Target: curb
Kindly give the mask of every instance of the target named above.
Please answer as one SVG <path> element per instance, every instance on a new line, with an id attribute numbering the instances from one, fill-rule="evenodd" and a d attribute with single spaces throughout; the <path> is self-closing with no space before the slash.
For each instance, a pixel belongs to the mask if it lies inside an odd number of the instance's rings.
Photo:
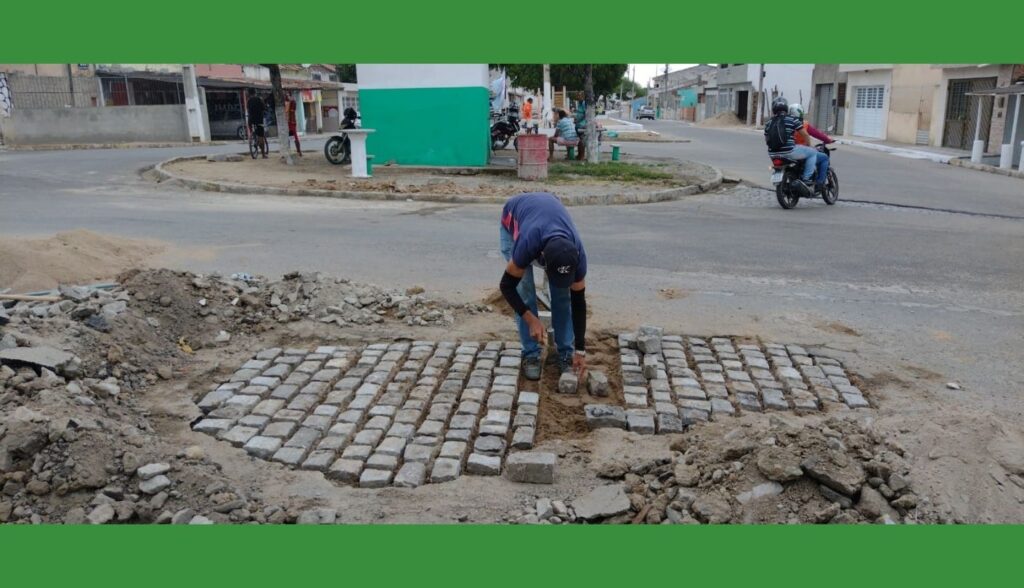
<path id="1" fill-rule="evenodd" d="M 54 144 L 32 145 L 8 145 L 4 148 L 9 151 L 55 151 L 78 150 L 109 149 L 163 148 L 203 147 L 229 145 L 236 142 L 230 141 L 213 141 L 205 143 L 179 142 L 151 143 L 126 143 L 104 144 Z"/>
<path id="2" fill-rule="evenodd" d="M 953 166 L 958 167 L 1015 178 L 1024 179 L 1024 171 L 1000 168 L 1000 167 L 974 163 L 967 159 L 955 158 L 947 162 Z"/>
<path id="3" fill-rule="evenodd" d="M 950 163 L 956 156 L 940 154 L 931 152 L 891 146 L 868 142 L 845 139 L 837 139 L 836 144 L 847 145 L 872 150 L 889 153 L 899 156 L 914 159 L 923 159 L 946 164 Z"/>
<path id="4" fill-rule="evenodd" d="M 503 204 L 508 198 L 503 196 L 497 197 L 421 193 L 405 194 L 364 191 L 348 191 L 302 188 L 281 188 L 202 180 L 176 175 L 164 169 L 164 165 L 185 161 L 207 159 L 204 155 L 176 157 L 156 164 L 152 169 L 159 182 L 167 181 L 197 190 L 238 194 L 257 194 L 291 196 L 306 196 L 377 201 L 402 201 L 470 204 Z M 717 168 L 708 166 L 714 173 L 714 177 L 703 183 L 641 194 L 614 194 L 566 199 L 562 202 L 567 206 L 642 204 L 671 201 L 712 190 L 720 186 L 723 181 L 722 171 Z"/>

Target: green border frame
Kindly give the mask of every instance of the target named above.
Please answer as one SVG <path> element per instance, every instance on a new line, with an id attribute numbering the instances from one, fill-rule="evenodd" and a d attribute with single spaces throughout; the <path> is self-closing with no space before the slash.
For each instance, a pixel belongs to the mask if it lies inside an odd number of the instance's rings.
<path id="1" fill-rule="evenodd" d="M 585 3 L 557 5 L 482 2 L 474 0 L 309 3 L 309 11 L 278 0 L 246 0 L 239 2 L 188 0 L 154 4 L 132 0 L 108 0 L 99 4 L 72 0 L 51 0 L 47 2 L 6 2 L 2 11 L 3 35 L 0 39 L 0 63 L 123 62 L 127 60 L 162 63 L 319 62 L 412 63 L 488 62 L 493 63 L 659 62 L 902 63 L 975 63 L 1024 61 L 1021 23 L 1024 17 L 1019 0 L 989 0 L 981 7 L 945 0 L 920 3 L 877 0 L 807 4 L 775 4 L 761 0 L 733 0 L 721 5 L 663 0 L 651 0 L 638 4 L 614 0 L 589 0 Z M 282 25 L 274 26 L 274 14 L 281 14 Z M 584 39 L 585 31 L 594 31 L 594 39 Z"/>
<path id="2" fill-rule="evenodd" d="M 642 586 L 661 579 L 667 585 L 739 586 L 754 585 L 857 587 L 874 584 L 985 586 L 1019 583 L 1019 551 L 1024 539 L 1024 526 L 433 526 L 202 526 L 63 527 L 0 526 L 0 547 L 5 585 L 82 585 L 87 578 L 105 586 L 263 586 L 343 585 L 392 586 Z"/>

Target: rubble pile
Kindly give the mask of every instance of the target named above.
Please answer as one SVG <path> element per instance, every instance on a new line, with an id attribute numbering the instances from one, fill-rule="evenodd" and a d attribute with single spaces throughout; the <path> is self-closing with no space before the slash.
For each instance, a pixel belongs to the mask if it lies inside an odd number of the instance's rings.
<path id="1" fill-rule="evenodd" d="M 159 426 L 144 400 L 148 389 L 164 379 L 187 395 L 188 376 L 199 370 L 214 370 L 235 351 L 219 348 L 273 332 L 285 323 L 330 319 L 339 325 L 434 325 L 451 324 L 459 312 L 487 312 L 488 306 L 450 304 L 424 296 L 423 292 L 389 290 L 309 273 L 293 272 L 277 283 L 244 274 L 203 276 L 167 270 L 131 270 L 118 277 L 117 283 L 62 287 L 27 300 L 0 300 L 0 523 L 122 523 L 297 522 L 308 504 L 264 504 L 258 488 L 234 488 L 199 446 L 184 447 L 159 435 Z M 290 330 L 274 335 L 283 343 L 292 343 Z"/>
<path id="2" fill-rule="evenodd" d="M 672 454 L 634 463 L 614 462 L 597 465 L 597 476 L 611 482 L 582 495 L 559 502 L 541 499 L 513 520 L 520 523 L 698 524 L 717 523 L 901 523 L 931 522 L 936 518 L 914 489 L 905 451 L 896 443 L 882 439 L 863 421 L 836 417 L 815 421 L 789 415 L 761 416 L 734 428 L 715 424 L 693 429 L 672 444 Z"/>

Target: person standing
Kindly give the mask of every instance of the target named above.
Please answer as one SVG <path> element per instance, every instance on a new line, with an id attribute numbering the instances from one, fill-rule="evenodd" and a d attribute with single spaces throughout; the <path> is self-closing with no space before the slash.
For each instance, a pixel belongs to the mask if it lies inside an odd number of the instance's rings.
<path id="1" fill-rule="evenodd" d="M 285 106 L 287 116 L 288 134 L 289 138 L 293 138 L 295 143 L 297 155 L 302 158 L 301 146 L 297 131 L 296 112 L 297 104 L 290 93 L 285 95 L 286 99 Z"/>
<path id="2" fill-rule="evenodd" d="M 586 374 L 586 318 L 585 281 L 587 270 L 587 257 L 580 235 L 566 208 L 556 196 L 550 193 L 522 193 L 508 200 L 502 210 L 499 233 L 500 249 L 507 263 L 499 286 L 503 296 L 515 313 L 515 320 L 523 350 L 523 372 L 528 380 L 539 380 L 541 373 L 540 355 L 547 338 L 547 331 L 538 316 L 536 292 L 531 266 L 536 265 L 544 269 L 550 289 L 551 314 L 560 372 L 573 370 L 581 380 Z"/>
<path id="3" fill-rule="evenodd" d="M 536 129 L 532 127 L 532 114 L 533 98 L 529 97 L 523 104 L 522 109 L 523 126 L 527 133 L 536 132 Z"/>

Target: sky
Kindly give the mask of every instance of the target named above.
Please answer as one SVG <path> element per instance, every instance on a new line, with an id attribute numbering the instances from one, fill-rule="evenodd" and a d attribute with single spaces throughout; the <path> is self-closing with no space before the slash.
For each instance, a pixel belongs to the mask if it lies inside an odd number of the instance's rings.
<path id="1" fill-rule="evenodd" d="M 630 64 L 626 75 L 632 78 L 635 67 L 635 79 L 636 83 L 642 86 L 646 86 L 648 81 L 656 75 L 663 75 L 665 64 Z M 680 70 L 697 64 L 669 64 L 669 68 L 670 72 Z"/>

